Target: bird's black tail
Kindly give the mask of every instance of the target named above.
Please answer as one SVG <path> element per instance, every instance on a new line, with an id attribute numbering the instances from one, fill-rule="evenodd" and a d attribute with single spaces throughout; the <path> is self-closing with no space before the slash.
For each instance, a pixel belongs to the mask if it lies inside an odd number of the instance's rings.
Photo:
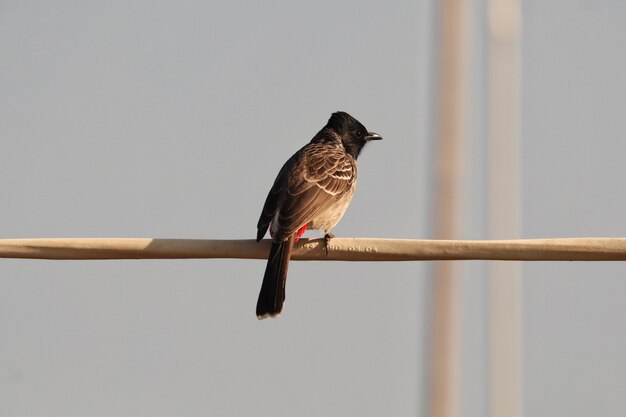
<path id="1" fill-rule="evenodd" d="M 288 266 L 294 242 L 294 236 L 291 236 L 288 240 L 279 242 L 272 242 L 267 264 L 256 308 L 256 314 L 258 319 L 278 316 L 282 310 L 285 297 L 285 288 Z"/>

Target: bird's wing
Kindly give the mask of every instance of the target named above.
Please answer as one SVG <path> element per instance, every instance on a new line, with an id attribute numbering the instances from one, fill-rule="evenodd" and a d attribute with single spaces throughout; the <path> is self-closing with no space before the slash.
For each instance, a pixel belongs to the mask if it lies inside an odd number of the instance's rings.
<path id="1" fill-rule="evenodd" d="M 257 226 L 257 241 L 260 241 L 266 233 L 268 228 L 278 209 L 279 200 L 282 194 L 284 194 L 287 185 L 288 173 L 291 171 L 297 156 L 302 150 L 301 150 L 290 158 L 282 167 L 277 176 L 272 187 L 269 192 L 263 207 Z"/>
<path id="2" fill-rule="evenodd" d="M 284 236 L 290 235 L 322 213 L 351 189 L 356 178 L 356 163 L 350 155 L 346 153 L 342 146 L 332 143 L 313 143 L 304 147 L 292 168 L 287 174 L 286 191 L 280 203 L 278 221 L 280 233 Z"/>

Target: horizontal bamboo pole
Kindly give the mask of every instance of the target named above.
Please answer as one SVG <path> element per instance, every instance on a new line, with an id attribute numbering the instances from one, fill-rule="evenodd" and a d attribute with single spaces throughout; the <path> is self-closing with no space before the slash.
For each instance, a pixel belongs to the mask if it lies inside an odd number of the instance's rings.
<path id="1" fill-rule="evenodd" d="M 570 238 L 479 241 L 459 240 L 418 240 L 351 238 L 334 238 L 330 241 L 328 255 L 324 249 L 324 239 L 301 239 L 293 252 L 292 259 L 297 260 L 376 261 L 472 260 L 562 261 L 626 261 L 626 238 Z M 148 238 L 38 238 L 34 239 L 0 239 L 0 258 L 52 259 L 57 260 L 149 259 L 229 258 L 248 259 L 266 259 L 270 244 L 268 240 L 258 243 L 253 240 L 154 239 Z"/>

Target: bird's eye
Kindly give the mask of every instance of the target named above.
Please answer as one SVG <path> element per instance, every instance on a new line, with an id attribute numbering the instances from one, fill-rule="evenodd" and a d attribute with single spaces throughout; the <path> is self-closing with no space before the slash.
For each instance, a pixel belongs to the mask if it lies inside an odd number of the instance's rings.
<path id="1" fill-rule="evenodd" d="M 356 132 L 356 136 L 357 138 L 361 138 L 363 133 L 362 134 L 362 130 L 361 132 L 360 130 Z"/>

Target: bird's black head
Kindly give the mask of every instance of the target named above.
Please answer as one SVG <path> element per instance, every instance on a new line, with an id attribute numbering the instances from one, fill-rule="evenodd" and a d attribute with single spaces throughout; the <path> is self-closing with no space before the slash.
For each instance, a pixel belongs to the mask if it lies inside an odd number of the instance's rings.
<path id="1" fill-rule="evenodd" d="M 356 159 L 367 142 L 371 140 L 380 140 L 383 138 L 375 132 L 368 132 L 364 125 L 347 113 L 339 111 L 332 114 L 328 122 L 326 127 L 332 129 L 340 138 L 347 152 L 351 154 Z"/>

